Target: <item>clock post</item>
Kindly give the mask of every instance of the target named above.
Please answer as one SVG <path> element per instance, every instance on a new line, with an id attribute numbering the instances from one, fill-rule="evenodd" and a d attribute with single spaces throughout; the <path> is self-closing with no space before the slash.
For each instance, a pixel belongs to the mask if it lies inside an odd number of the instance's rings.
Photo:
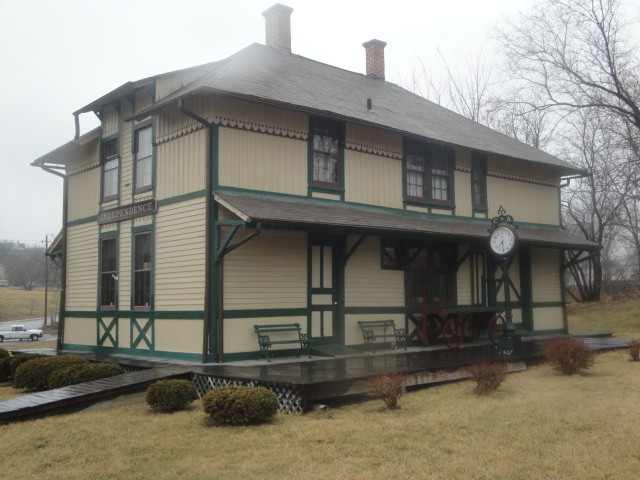
<path id="1" fill-rule="evenodd" d="M 509 265 L 511 260 L 517 249 L 518 236 L 517 233 L 518 225 L 513 224 L 513 217 L 507 214 L 505 209 L 501 205 L 498 211 L 498 215 L 491 220 L 491 227 L 489 230 L 489 246 L 492 251 L 499 259 L 500 266 L 502 271 L 502 282 L 504 287 L 505 313 L 506 324 L 498 348 L 499 355 L 508 356 L 521 349 L 521 338 L 517 335 L 513 320 L 510 292 Z"/>

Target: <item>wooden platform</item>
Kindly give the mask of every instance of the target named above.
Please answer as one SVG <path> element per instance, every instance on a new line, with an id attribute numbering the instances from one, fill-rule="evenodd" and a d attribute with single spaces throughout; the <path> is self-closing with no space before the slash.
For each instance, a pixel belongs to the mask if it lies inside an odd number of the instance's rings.
<path id="1" fill-rule="evenodd" d="M 373 353 L 367 352 L 335 358 L 317 357 L 250 361 L 203 365 L 199 363 L 119 355 L 107 357 L 103 355 L 82 354 L 90 359 L 100 361 L 108 360 L 118 362 L 132 373 L 8 400 L 0 403 L 0 422 L 20 419 L 36 415 L 44 415 L 81 407 L 126 393 L 144 390 L 151 383 L 159 379 L 183 376 L 190 377 L 201 396 L 210 389 L 225 385 L 264 386 L 277 393 L 280 411 L 291 413 L 303 413 L 308 403 L 367 392 L 369 381 L 375 376 L 387 373 L 403 373 L 407 375 L 407 386 L 418 386 L 467 378 L 466 366 L 484 361 L 506 363 L 509 371 L 525 370 L 527 363 L 541 361 L 543 348 L 549 338 L 524 339 L 522 351 L 508 358 L 498 356 L 496 349 L 492 344 L 469 344 L 460 349 L 450 349 L 446 347 L 411 347 L 407 350 L 386 350 Z M 629 339 L 595 337 L 582 338 L 590 348 L 599 351 L 628 347 Z M 53 349 L 30 352 L 44 354 L 57 354 Z"/>
<path id="2" fill-rule="evenodd" d="M 105 400 L 129 393 L 144 391 L 150 383 L 161 379 L 172 378 L 188 375 L 183 369 L 161 367 L 148 369 L 57 389 L 27 395 L 0 402 L 0 423 L 70 411 L 88 406 L 96 402 Z"/>

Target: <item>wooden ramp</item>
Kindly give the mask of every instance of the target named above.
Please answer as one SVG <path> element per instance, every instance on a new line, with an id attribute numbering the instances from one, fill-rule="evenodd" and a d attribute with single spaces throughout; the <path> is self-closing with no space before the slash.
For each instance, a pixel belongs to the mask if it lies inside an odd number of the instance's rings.
<path id="1" fill-rule="evenodd" d="M 29 418 L 76 410 L 86 407 L 96 402 L 113 398 L 123 394 L 138 392 L 145 390 L 150 383 L 159 380 L 184 376 L 188 378 L 188 373 L 182 368 L 158 367 L 79 384 L 52 390 L 31 394 L 0 402 L 0 423 L 4 423 Z"/>

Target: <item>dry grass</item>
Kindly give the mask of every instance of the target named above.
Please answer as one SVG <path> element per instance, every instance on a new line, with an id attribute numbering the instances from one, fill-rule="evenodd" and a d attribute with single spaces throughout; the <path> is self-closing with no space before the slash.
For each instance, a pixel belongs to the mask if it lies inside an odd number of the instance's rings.
<path id="1" fill-rule="evenodd" d="M 629 361 L 626 350 L 600 354 L 589 373 L 568 378 L 554 372 L 549 365 L 534 366 L 525 372 L 511 375 L 497 392 L 483 397 L 473 395 L 472 381 L 413 391 L 403 397 L 401 410 L 386 411 L 380 400 L 365 401 L 302 416 L 278 414 L 274 423 L 256 427 L 222 428 L 209 427 L 198 400 L 192 410 L 168 415 L 150 412 L 140 395 L 128 404 L 0 426 L 0 444 L 12 446 L 0 450 L 0 464 L 16 479 L 38 478 L 59 479 L 202 479 L 274 479 L 290 478 L 323 479 L 420 478 L 519 479 L 638 478 L 640 408 L 640 364 Z"/>
<path id="2" fill-rule="evenodd" d="M 39 287 L 29 291 L 27 291 L 20 287 L 4 287 L 0 289 L 0 322 L 14 321 L 41 316 L 44 314 L 44 301 L 45 291 L 43 287 Z M 50 288 L 48 294 L 48 308 L 49 312 L 57 312 L 58 298 L 59 293 L 57 289 Z"/>
<path id="3" fill-rule="evenodd" d="M 573 333 L 584 332 L 612 332 L 616 337 L 629 338 L 640 338 L 640 298 L 628 298 L 621 300 L 605 300 L 595 303 L 568 304 L 568 313 L 569 331 Z"/>
<path id="4" fill-rule="evenodd" d="M 0 444 L 11 447 L 0 449 L 0 465 L 15 479 L 196 479 L 375 479 L 380 478 L 471 479 L 568 479 L 601 478 L 640 479 L 640 430 L 640 363 L 632 362 L 626 349 L 597 355 L 593 367 L 584 374 L 568 377 L 555 372 L 549 364 L 534 366 L 523 372 L 510 375 L 498 390 L 487 396 L 473 395 L 474 382 L 457 383 L 408 392 L 401 400 L 402 410 L 388 411 L 379 399 L 337 406 L 328 412 L 315 412 L 300 416 L 278 414 L 272 423 L 256 427 L 218 428 L 209 426 L 199 400 L 190 411 L 159 415 L 146 407 L 143 395 L 133 396 L 132 401 L 71 414 L 0 426 Z M 627 307 L 607 309 L 630 337 L 640 337 L 640 327 L 634 323 L 637 310 L 629 309 L 629 318 L 618 318 L 617 313 Z M 589 325 L 590 321 L 572 318 L 572 325 Z M 0 397 L 11 387 L 0 385 Z"/>

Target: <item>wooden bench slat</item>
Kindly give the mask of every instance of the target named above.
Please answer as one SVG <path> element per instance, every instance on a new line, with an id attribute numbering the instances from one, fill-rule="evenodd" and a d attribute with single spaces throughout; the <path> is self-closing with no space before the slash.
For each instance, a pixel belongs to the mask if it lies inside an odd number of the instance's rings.
<path id="1" fill-rule="evenodd" d="M 375 343 L 380 341 L 384 342 L 388 339 L 393 339 L 394 341 L 391 348 L 397 348 L 401 346 L 406 350 L 407 348 L 407 333 L 405 328 L 396 328 L 394 320 L 390 319 L 388 320 L 366 320 L 358 321 L 358 324 L 362 332 L 364 343 L 371 346 L 372 352 Z M 391 330 L 387 330 L 390 326 Z"/>
<path id="2" fill-rule="evenodd" d="M 310 350 L 311 337 L 307 334 L 302 333 L 299 322 L 290 324 L 258 324 L 254 325 L 254 330 L 258 337 L 259 346 L 261 351 L 265 352 L 266 359 L 270 362 L 269 349 L 274 345 L 299 344 L 300 348 L 298 358 L 304 349 L 311 359 Z M 293 333 L 297 333 L 297 339 L 283 339 L 273 340 L 270 335 L 264 335 L 267 333 Z"/>

